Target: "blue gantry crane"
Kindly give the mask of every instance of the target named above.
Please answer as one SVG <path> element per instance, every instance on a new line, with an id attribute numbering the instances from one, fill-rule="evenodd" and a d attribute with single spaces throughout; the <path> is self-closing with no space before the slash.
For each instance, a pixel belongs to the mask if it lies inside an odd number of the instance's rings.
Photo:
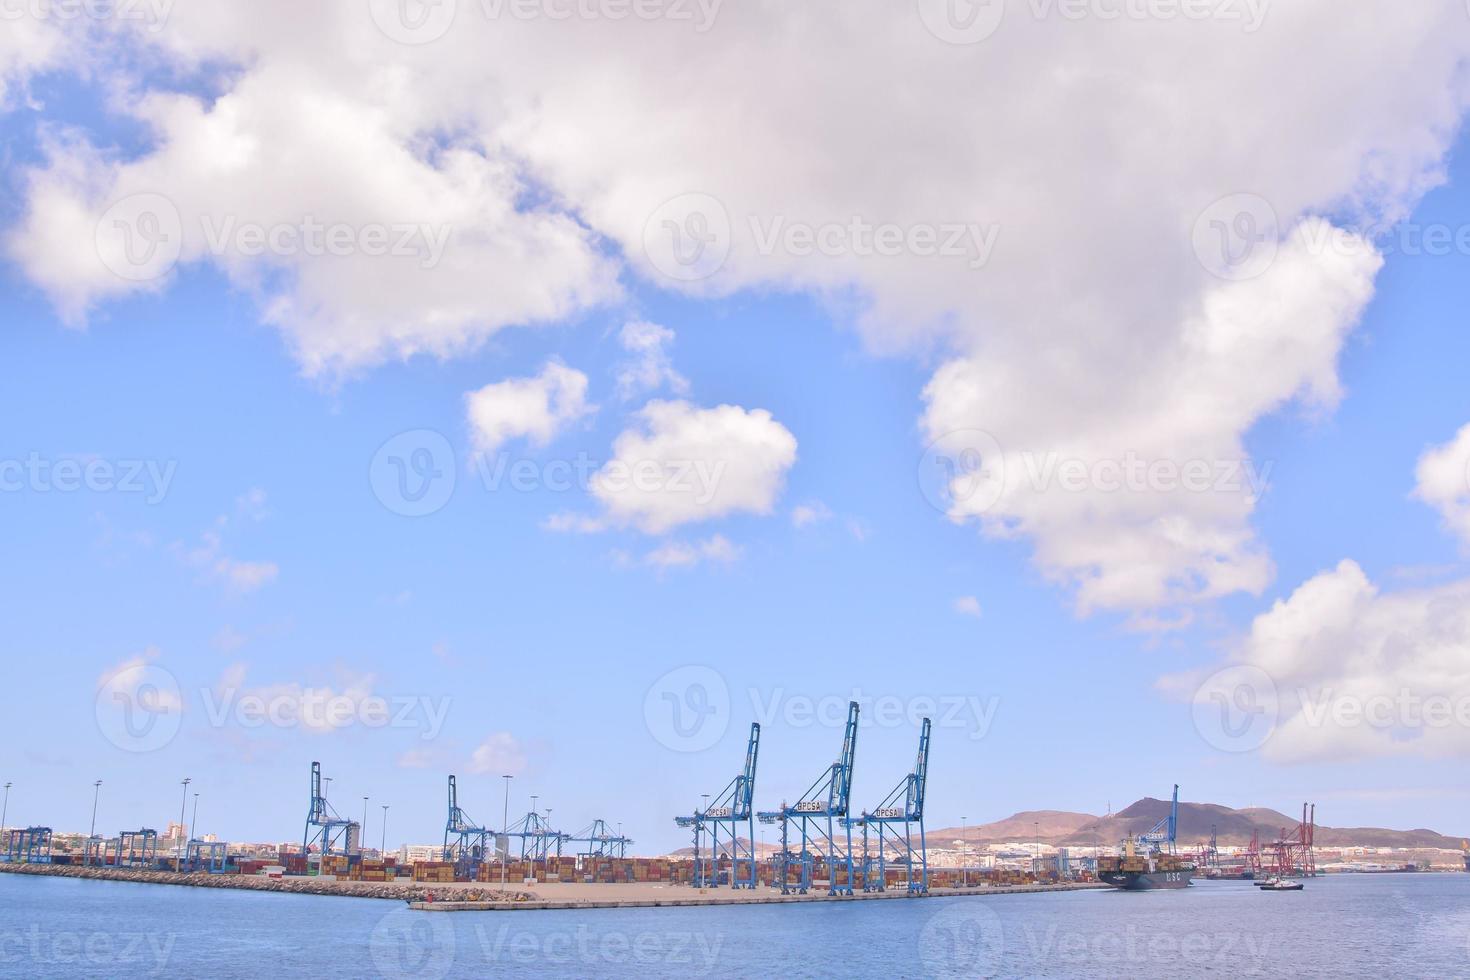
<path id="1" fill-rule="evenodd" d="M 626 858 L 627 847 L 635 843 L 632 839 L 610 832 L 605 821 L 597 818 L 589 826 L 574 834 L 564 835 L 561 840 L 565 843 L 586 844 L 586 849 L 577 851 L 577 858 Z"/>
<path id="2" fill-rule="evenodd" d="M 778 811 L 762 811 L 758 816 L 762 823 L 780 825 L 781 849 L 777 861 L 782 894 L 806 894 L 812 883 L 814 859 L 818 855 L 824 856 L 829 880 L 829 895 L 851 895 L 853 878 L 851 825 L 847 821 L 855 755 L 859 713 L 858 701 L 850 702 L 841 755 L 793 805 L 783 804 Z M 800 851 L 793 853 L 790 846 L 790 835 L 793 824 L 800 834 Z M 797 883 L 793 886 L 790 881 L 790 867 L 794 862 L 799 868 Z M 846 871 L 845 883 L 839 885 L 837 872 L 839 859 Z M 845 843 L 839 844 L 836 834 L 840 826 L 845 834 Z"/>
<path id="3" fill-rule="evenodd" d="M 313 761 L 311 765 L 311 799 L 305 826 L 302 853 L 309 856 L 313 843 L 318 844 L 321 855 L 336 854 L 346 854 L 349 842 L 349 829 L 356 826 L 356 822 L 339 816 L 331 806 L 323 794 L 320 762 Z"/>
<path id="4" fill-rule="evenodd" d="M 694 849 L 693 885 L 697 887 L 716 887 L 720 884 L 721 830 L 725 830 L 726 851 L 730 861 L 728 881 L 732 889 L 756 888 L 757 880 L 753 810 L 753 800 L 761 729 L 759 723 L 751 723 L 744 769 L 709 803 L 689 816 L 675 816 L 677 826 L 692 829 Z M 741 825 L 746 834 L 742 845 L 740 835 Z"/>
<path id="5" fill-rule="evenodd" d="M 886 891 L 889 862 L 901 865 L 906 871 L 907 891 L 911 894 L 923 894 L 928 892 L 927 853 L 923 816 L 932 721 L 927 717 L 922 720 L 917 757 L 913 771 L 904 778 L 872 812 L 865 811 L 858 817 L 846 818 L 847 825 L 862 827 L 862 878 L 864 892 Z M 876 831 L 877 849 L 875 855 L 870 846 L 870 828 Z M 918 830 L 918 848 L 914 847 L 913 828 L 916 823 Z"/>
<path id="6" fill-rule="evenodd" d="M 473 878 L 482 862 L 491 854 L 487 842 L 489 831 L 475 823 L 458 804 L 456 776 L 452 774 L 448 776 L 448 810 L 443 847 L 443 861 L 455 863 L 456 876 Z"/>
<path id="7" fill-rule="evenodd" d="M 535 862 L 544 862 L 552 856 L 560 857 L 562 845 L 570 836 L 551 828 L 546 817 L 542 817 L 536 810 L 532 809 L 521 820 L 507 828 L 503 835 L 507 838 L 506 847 L 509 852 L 509 838 L 520 838 L 520 860 L 532 862 L 533 877 Z"/>
<path id="8" fill-rule="evenodd" d="M 1178 784 L 1174 784 L 1170 813 L 1158 821 L 1149 831 L 1136 837 L 1136 844 L 1150 850 L 1162 850 L 1166 848 L 1172 854 L 1177 836 L 1178 810 Z"/>

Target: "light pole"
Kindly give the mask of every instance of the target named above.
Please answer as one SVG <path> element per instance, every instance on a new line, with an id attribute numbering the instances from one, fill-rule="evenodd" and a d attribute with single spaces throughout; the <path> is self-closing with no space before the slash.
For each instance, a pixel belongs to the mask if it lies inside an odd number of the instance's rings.
<path id="1" fill-rule="evenodd" d="M 381 858 L 386 858 L 386 824 L 389 804 L 382 804 L 383 815 L 381 828 L 380 855 Z"/>
<path id="2" fill-rule="evenodd" d="M 197 816 L 199 799 L 200 793 L 194 792 L 194 803 L 188 837 L 197 839 Z"/>
<path id="3" fill-rule="evenodd" d="M 12 783 L 7 781 L 4 785 L 4 800 L 3 805 L 0 805 L 0 830 L 3 830 L 5 825 L 5 817 L 8 812 L 8 796 Z"/>
<path id="4" fill-rule="evenodd" d="M 961 855 L 962 877 L 962 887 L 967 887 L 967 869 L 966 856 L 967 850 L 966 829 L 965 831 L 967 817 L 962 816 Z"/>
<path id="5" fill-rule="evenodd" d="M 182 782 L 183 790 L 181 801 L 181 806 L 179 826 L 179 849 L 176 856 L 176 871 L 181 871 L 182 867 L 184 836 L 184 817 L 188 794 L 188 788 L 191 782 L 191 778 L 185 778 Z"/>
<path id="6" fill-rule="evenodd" d="M 100 795 L 100 790 L 101 780 L 94 781 L 94 802 L 87 846 L 86 863 L 90 866 L 92 850 L 92 844 L 95 837 L 95 827 L 98 804 L 98 799 Z"/>
<path id="7" fill-rule="evenodd" d="M 506 864 L 508 857 L 509 844 L 508 839 L 508 795 L 510 782 L 513 776 L 508 774 L 503 776 L 505 792 L 503 806 L 502 835 L 504 839 L 504 847 L 502 851 L 502 888 L 504 889 L 506 882 Z"/>

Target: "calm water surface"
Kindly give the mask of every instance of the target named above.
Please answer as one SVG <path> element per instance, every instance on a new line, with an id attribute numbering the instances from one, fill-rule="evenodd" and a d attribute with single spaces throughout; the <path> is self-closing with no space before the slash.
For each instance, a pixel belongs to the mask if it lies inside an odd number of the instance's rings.
<path id="1" fill-rule="evenodd" d="M 1185 891 L 1144 893 L 1092 892 L 782 906 L 486 913 L 416 913 L 395 902 L 0 875 L 0 976 L 129 978 L 164 976 L 221 977 L 678 976 L 1087 977 L 1276 976 L 1309 977 L 1446 977 L 1470 975 L 1470 874 L 1358 875 L 1312 880 L 1302 893 L 1260 893 L 1248 883 L 1201 883 Z"/>

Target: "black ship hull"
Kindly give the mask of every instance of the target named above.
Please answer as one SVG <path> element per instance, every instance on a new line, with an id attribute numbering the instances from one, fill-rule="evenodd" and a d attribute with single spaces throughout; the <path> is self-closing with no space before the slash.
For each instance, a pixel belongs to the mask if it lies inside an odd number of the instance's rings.
<path id="1" fill-rule="evenodd" d="M 1191 884 L 1192 870 L 1173 870 L 1152 872 L 1132 871 L 1100 872 L 1098 876 L 1101 881 L 1123 890 L 1145 890 L 1185 888 Z"/>

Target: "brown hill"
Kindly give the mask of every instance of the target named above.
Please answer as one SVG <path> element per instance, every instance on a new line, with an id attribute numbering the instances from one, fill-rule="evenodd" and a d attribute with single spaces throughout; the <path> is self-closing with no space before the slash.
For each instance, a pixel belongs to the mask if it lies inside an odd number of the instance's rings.
<path id="1" fill-rule="evenodd" d="M 1049 841 L 1069 835 L 1098 818 L 1090 814 L 1051 810 L 1021 811 L 1002 820 L 984 824 L 969 825 L 963 828 L 963 838 L 970 843 L 990 843 L 1004 841 L 1022 841 L 1033 840 L 1039 835 L 1043 841 Z M 935 840 L 959 840 L 962 835 L 960 826 L 931 830 L 928 835 Z"/>
<path id="2" fill-rule="evenodd" d="M 1111 845 L 1125 838 L 1145 833 L 1169 813 L 1170 801 L 1147 797 L 1110 816 L 1101 817 L 1063 811 L 1023 811 L 1001 821 L 966 828 L 965 838 L 972 843 L 1033 840 L 1039 835 L 1042 842 L 1057 845 Z M 1284 829 L 1290 835 L 1301 818 L 1266 808 L 1237 809 L 1215 804 L 1180 802 L 1177 841 L 1185 847 L 1208 840 L 1213 825 L 1220 845 L 1241 847 L 1249 843 L 1253 832 L 1258 830 L 1263 841 L 1274 840 Z M 1462 839 L 1423 829 L 1401 831 L 1381 828 L 1336 828 L 1317 824 L 1316 844 L 1329 847 L 1354 845 L 1417 848 L 1460 848 Z M 960 838 L 960 828 L 944 828 L 930 832 L 930 839 L 937 842 Z"/>

